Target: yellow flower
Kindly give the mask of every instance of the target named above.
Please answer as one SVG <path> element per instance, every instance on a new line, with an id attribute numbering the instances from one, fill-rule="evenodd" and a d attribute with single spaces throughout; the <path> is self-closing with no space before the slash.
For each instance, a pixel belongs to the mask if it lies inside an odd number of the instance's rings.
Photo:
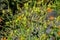
<path id="1" fill-rule="evenodd" d="M 20 16 L 19 15 L 17 19 L 19 20 L 23 17 Z"/>

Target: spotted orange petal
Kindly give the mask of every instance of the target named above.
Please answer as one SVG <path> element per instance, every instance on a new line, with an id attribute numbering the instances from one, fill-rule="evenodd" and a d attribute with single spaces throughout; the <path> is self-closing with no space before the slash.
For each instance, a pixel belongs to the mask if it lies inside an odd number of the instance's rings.
<path id="1" fill-rule="evenodd" d="M 47 12 L 52 12 L 52 9 L 51 8 L 47 8 Z"/>
<path id="2" fill-rule="evenodd" d="M 60 36 L 60 32 L 58 32 L 59 37 Z"/>
<path id="3" fill-rule="evenodd" d="M 50 16 L 49 19 L 52 20 L 54 19 L 54 16 Z"/>
<path id="4" fill-rule="evenodd" d="M 2 37 L 1 40 L 7 40 L 6 37 Z"/>

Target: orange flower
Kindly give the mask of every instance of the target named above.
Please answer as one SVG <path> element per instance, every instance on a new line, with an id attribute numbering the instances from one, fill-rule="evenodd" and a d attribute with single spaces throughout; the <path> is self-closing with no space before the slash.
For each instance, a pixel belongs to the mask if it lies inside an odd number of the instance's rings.
<path id="1" fill-rule="evenodd" d="M 49 12 L 52 12 L 52 9 L 51 8 L 47 8 L 48 13 Z"/>
<path id="2" fill-rule="evenodd" d="M 60 36 L 60 32 L 58 32 L 59 37 Z"/>
<path id="3" fill-rule="evenodd" d="M 6 37 L 2 37 L 1 40 L 7 40 Z"/>
<path id="4" fill-rule="evenodd" d="M 2 22 L 2 18 L 0 18 L 0 22 Z"/>
<path id="5" fill-rule="evenodd" d="M 57 27 L 60 28 L 60 25 Z"/>
<path id="6" fill-rule="evenodd" d="M 54 16 L 50 16 L 49 19 L 52 20 L 54 19 Z"/>

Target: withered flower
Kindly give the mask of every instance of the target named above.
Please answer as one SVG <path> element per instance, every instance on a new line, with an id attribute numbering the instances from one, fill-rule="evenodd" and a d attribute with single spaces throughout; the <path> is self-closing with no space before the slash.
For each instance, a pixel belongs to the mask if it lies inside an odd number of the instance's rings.
<path id="1" fill-rule="evenodd" d="M 1 23 L 3 21 L 1 17 L 0 20 Z"/>

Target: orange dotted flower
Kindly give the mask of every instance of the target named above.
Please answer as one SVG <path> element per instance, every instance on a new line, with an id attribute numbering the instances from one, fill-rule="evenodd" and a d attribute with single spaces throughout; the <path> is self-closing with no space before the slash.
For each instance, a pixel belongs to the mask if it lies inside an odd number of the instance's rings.
<path id="1" fill-rule="evenodd" d="M 60 32 L 58 32 L 59 37 L 60 36 Z"/>
<path id="2" fill-rule="evenodd" d="M 7 38 L 6 37 L 2 37 L 1 40 L 7 40 Z"/>
<path id="3" fill-rule="evenodd" d="M 49 12 L 52 12 L 52 9 L 51 8 L 47 8 L 48 13 Z"/>
<path id="4" fill-rule="evenodd" d="M 54 16 L 50 16 L 49 19 L 52 20 L 54 19 Z"/>

